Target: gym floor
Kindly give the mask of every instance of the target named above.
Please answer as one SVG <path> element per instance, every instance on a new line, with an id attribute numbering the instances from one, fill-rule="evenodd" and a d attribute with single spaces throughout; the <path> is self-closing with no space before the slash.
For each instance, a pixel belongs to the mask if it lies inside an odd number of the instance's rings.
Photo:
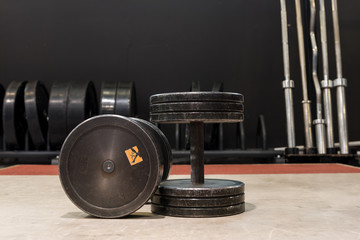
<path id="1" fill-rule="evenodd" d="M 71 203 L 63 191 L 57 173 L 57 166 L 51 165 L 21 165 L 4 168 L 0 170 L 0 239 L 160 239 L 308 239 L 360 239 L 360 168 L 338 164 L 306 164 L 280 165 L 205 165 L 206 178 L 215 178 L 239 180 L 245 183 L 245 191 L 246 211 L 241 214 L 227 217 L 207 218 L 186 218 L 170 217 L 155 215 L 150 212 L 150 205 L 147 204 L 135 213 L 127 217 L 119 219 L 101 219 L 92 217 L 84 213 Z M 190 168 L 186 165 L 173 166 L 170 178 L 189 178 Z"/>

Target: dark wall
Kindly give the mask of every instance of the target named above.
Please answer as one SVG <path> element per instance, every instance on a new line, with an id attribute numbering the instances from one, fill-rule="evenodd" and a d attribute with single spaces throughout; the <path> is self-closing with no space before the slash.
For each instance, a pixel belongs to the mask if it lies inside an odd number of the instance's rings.
<path id="1" fill-rule="evenodd" d="M 134 81 L 136 86 L 139 117 L 148 118 L 148 97 L 154 93 L 189 90 L 192 81 L 200 81 L 203 90 L 210 90 L 213 81 L 224 81 L 226 91 L 240 92 L 245 95 L 247 146 L 254 146 L 257 116 L 261 113 L 265 115 L 270 146 L 286 145 L 284 100 L 281 85 L 283 78 L 280 20 L 280 6 L 279 1 L 260 0 L 256 1 L 246 0 L 172 0 L 134 0 L 130 1 L 92 0 L 19 0 L 15 1 L 0 0 L 0 81 L 6 87 L 11 80 L 41 80 L 49 87 L 54 80 L 93 80 L 99 90 L 101 81 L 110 80 Z M 349 82 L 347 93 L 350 140 L 359 140 L 360 126 L 360 115 L 357 110 L 359 82 L 359 66 L 358 61 L 360 54 L 360 2 L 356 0 L 339 1 L 344 73 Z M 293 0 L 288 3 L 291 64 L 292 76 L 296 83 L 295 96 L 295 106 L 297 137 L 297 144 L 303 144 L 303 134 L 301 102 L 301 88 L 297 50 L 296 29 Z M 330 59 L 331 77 L 335 77 L 334 58 Z M 328 29 L 328 36 L 331 43 L 332 31 Z M 233 138 L 228 137 L 227 141 L 231 146 Z M 329 8 L 331 1 L 326 1 Z"/>

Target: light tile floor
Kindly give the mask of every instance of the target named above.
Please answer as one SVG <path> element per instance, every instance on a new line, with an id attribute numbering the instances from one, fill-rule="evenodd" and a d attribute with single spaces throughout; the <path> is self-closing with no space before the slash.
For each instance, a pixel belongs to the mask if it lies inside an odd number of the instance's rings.
<path id="1" fill-rule="evenodd" d="M 146 205 L 133 215 L 122 219 L 100 219 L 91 217 L 84 213 L 71 203 L 63 191 L 57 176 L 0 176 L 0 239 L 137 239 L 141 240 L 202 239 L 297 239 L 339 239 L 343 240 L 360 239 L 360 174 L 288 174 L 266 175 L 211 175 L 210 178 L 222 178 L 240 180 L 246 183 L 246 213 L 227 217 L 194 219 L 188 218 L 165 217 L 151 214 L 149 205 Z M 182 178 L 185 176 L 174 176 L 171 178 Z"/>

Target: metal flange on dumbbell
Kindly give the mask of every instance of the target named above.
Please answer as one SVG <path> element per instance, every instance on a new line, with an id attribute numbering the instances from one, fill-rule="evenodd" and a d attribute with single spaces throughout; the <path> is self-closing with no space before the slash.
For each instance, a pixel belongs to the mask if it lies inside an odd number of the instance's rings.
<path id="1" fill-rule="evenodd" d="M 179 179 L 162 182 L 152 199 L 152 204 L 151 208 L 153 213 L 170 216 L 191 217 L 210 217 L 232 215 L 241 213 L 245 211 L 244 194 L 244 183 L 239 181 L 216 179 L 204 179 L 204 123 L 220 123 L 239 122 L 243 121 L 243 95 L 237 93 L 217 92 L 180 92 L 178 93 L 167 93 L 154 95 L 150 97 L 150 121 L 157 123 L 166 124 L 186 123 L 190 125 L 190 143 L 191 179 Z"/>

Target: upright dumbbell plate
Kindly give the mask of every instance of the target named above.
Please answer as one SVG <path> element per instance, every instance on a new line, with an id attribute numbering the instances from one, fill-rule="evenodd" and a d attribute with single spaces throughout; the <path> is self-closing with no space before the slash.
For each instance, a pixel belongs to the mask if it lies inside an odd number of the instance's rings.
<path id="1" fill-rule="evenodd" d="M 25 137 L 27 126 L 25 116 L 24 93 L 26 82 L 16 81 L 12 81 L 9 85 L 6 91 L 4 99 L 3 110 L 3 119 L 4 139 L 7 150 L 23 150 L 25 147 Z"/>
<path id="2" fill-rule="evenodd" d="M 70 86 L 69 82 L 62 81 L 58 81 L 53 83 L 51 90 L 49 99 L 48 116 L 48 126 L 49 142 L 51 149 L 55 150 L 59 150 L 68 133 L 67 128 L 67 112 L 68 98 Z"/>
<path id="3" fill-rule="evenodd" d="M 48 114 L 48 104 L 49 96 L 47 91 L 45 87 L 41 82 L 37 81 L 32 81 L 27 83 L 25 89 L 25 105 L 26 117 L 29 133 L 33 144 L 36 149 L 45 149 L 47 142 L 47 136 L 48 124 L 47 120 Z"/>
<path id="4" fill-rule="evenodd" d="M 140 124 L 145 128 L 147 129 L 149 134 L 151 134 L 154 139 L 154 142 L 157 142 L 158 149 L 162 150 L 160 155 L 164 157 L 162 161 L 164 166 L 162 180 L 163 181 L 167 180 L 168 176 L 169 176 L 172 164 L 172 157 L 171 146 L 166 137 L 161 131 L 159 128 L 158 128 L 153 124 L 147 121 L 137 118 L 132 118 L 132 119 Z"/>
<path id="5" fill-rule="evenodd" d="M 99 113 L 102 114 L 114 114 L 115 112 L 116 93 L 117 89 L 117 82 L 103 82 L 101 86 L 101 97 L 100 102 L 101 100 Z"/>
<path id="6" fill-rule="evenodd" d="M 59 170 L 60 180 L 65 191 L 74 204 L 84 211 L 92 215 L 105 218 L 113 218 L 125 216 L 135 211 L 145 204 L 158 187 L 162 177 L 162 165 L 157 147 L 149 134 L 143 127 L 133 120 L 117 115 L 100 115 L 87 120 L 76 127 L 66 139 L 60 153 Z"/>
<path id="7" fill-rule="evenodd" d="M 67 114 L 67 131 L 68 133 L 73 129 L 80 123 L 85 120 L 95 115 L 97 115 L 98 111 L 97 101 L 95 88 L 94 84 L 90 81 L 86 82 L 72 82 L 70 87 L 68 99 Z"/>

